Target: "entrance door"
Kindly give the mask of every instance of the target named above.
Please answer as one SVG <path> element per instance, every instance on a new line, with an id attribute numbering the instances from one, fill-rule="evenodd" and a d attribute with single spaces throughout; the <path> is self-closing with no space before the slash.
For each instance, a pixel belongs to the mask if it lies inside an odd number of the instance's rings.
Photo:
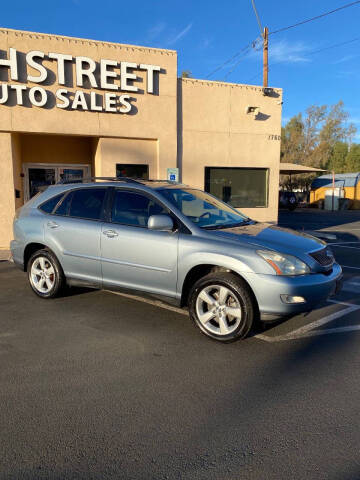
<path id="1" fill-rule="evenodd" d="M 47 186 L 52 185 L 61 181 L 71 181 L 76 183 L 76 180 L 81 181 L 82 178 L 87 178 L 90 174 L 90 166 L 86 165 L 68 164 L 70 165 L 50 164 L 24 164 L 24 198 L 25 202 L 29 200 L 40 191 L 44 190 Z"/>
<path id="2" fill-rule="evenodd" d="M 40 191 L 44 190 L 47 186 L 52 185 L 56 183 L 56 172 L 55 168 L 36 167 L 32 167 L 28 169 L 28 177 L 27 181 L 28 187 L 28 198 L 24 199 L 27 201 L 34 196 Z"/>

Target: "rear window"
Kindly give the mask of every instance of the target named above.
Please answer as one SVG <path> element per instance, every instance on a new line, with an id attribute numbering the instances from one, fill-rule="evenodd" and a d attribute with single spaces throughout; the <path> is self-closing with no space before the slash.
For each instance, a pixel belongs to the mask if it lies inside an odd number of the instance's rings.
<path id="1" fill-rule="evenodd" d="M 41 205 L 40 204 L 39 209 L 46 213 L 52 213 L 54 209 L 58 203 L 62 198 L 64 194 L 63 193 L 53 197 Z"/>
<path id="2" fill-rule="evenodd" d="M 82 218 L 86 219 L 99 220 L 101 219 L 102 209 L 104 198 L 105 198 L 106 188 L 91 188 L 87 189 L 82 189 L 74 191 L 72 197 L 69 214 L 70 217 Z"/>

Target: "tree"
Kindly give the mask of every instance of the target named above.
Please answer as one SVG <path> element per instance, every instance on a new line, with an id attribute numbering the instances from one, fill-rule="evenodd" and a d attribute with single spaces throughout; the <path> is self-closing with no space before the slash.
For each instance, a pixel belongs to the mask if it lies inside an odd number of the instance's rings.
<path id="1" fill-rule="evenodd" d="M 304 127 L 301 114 L 298 114 L 290 119 L 286 126 L 282 128 L 281 145 L 281 161 L 292 163 L 300 163 L 304 146 Z"/>
<path id="2" fill-rule="evenodd" d="M 189 70 L 184 70 L 183 72 L 182 70 L 181 77 L 184 78 L 192 78 L 192 72 Z"/>
<path id="3" fill-rule="evenodd" d="M 346 158 L 346 172 L 360 172 L 360 144 L 352 144 Z"/>
<path id="4" fill-rule="evenodd" d="M 349 151 L 349 145 L 345 142 L 336 142 L 332 150 L 330 155 L 330 159 L 328 163 L 328 169 L 337 173 L 343 173 L 347 170 L 346 159 L 348 155 Z"/>
<path id="5" fill-rule="evenodd" d="M 307 108 L 303 117 L 300 113 L 292 118 L 282 129 L 281 162 L 297 163 L 318 168 L 334 170 L 339 173 L 351 168 L 352 172 L 357 168 L 360 172 L 360 163 L 358 163 L 358 151 L 355 147 L 350 156 L 349 146 L 356 131 L 355 125 L 348 123 L 349 114 L 344 110 L 343 101 L 329 107 L 325 105 L 319 106 L 313 105 Z M 299 176 L 297 182 L 298 186 L 304 186 L 309 184 L 311 176 Z"/>

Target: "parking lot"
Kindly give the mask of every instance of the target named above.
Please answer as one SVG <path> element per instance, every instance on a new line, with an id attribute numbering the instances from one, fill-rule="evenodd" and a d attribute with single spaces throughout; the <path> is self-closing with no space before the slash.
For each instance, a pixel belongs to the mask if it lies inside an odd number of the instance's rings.
<path id="1" fill-rule="evenodd" d="M 298 210 L 293 213 L 281 212 L 280 224 L 310 231 L 317 230 L 328 236 L 338 260 L 344 267 L 345 280 L 343 292 L 312 312 L 257 331 L 248 340 L 227 345 L 218 344 L 200 335 L 191 324 L 185 312 L 154 302 L 106 292 L 73 289 L 64 297 L 47 301 L 37 298 L 28 287 L 25 274 L 6 261 L 0 263 L 0 396 L 1 400 L 0 461 L 0 478 L 7 479 L 245 479 L 319 479 L 354 480 L 360 478 L 359 430 L 360 390 L 360 216 L 355 212 L 342 212 L 345 217 L 316 216 L 316 212 Z"/>

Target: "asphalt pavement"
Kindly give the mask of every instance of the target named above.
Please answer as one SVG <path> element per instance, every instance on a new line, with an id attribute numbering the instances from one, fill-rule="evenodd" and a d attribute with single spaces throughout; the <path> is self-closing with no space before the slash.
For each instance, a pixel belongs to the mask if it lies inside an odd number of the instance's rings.
<path id="1" fill-rule="evenodd" d="M 345 289 L 340 295 L 308 315 L 302 315 L 262 331 L 257 329 L 248 340 L 226 345 L 215 343 L 197 332 L 184 312 L 108 292 L 72 289 L 66 296 L 53 300 L 43 300 L 34 295 L 27 283 L 26 275 L 8 262 L 0 262 L 0 479 L 97 479 L 155 479 L 233 480 L 246 479 L 302 479 L 356 480 L 360 478 L 360 242 L 355 230 L 346 232 L 339 222 L 336 231 L 355 236 L 348 240 L 338 238 L 332 241 L 335 254 L 345 268 Z M 350 221 L 352 229 L 360 228 Z"/>

